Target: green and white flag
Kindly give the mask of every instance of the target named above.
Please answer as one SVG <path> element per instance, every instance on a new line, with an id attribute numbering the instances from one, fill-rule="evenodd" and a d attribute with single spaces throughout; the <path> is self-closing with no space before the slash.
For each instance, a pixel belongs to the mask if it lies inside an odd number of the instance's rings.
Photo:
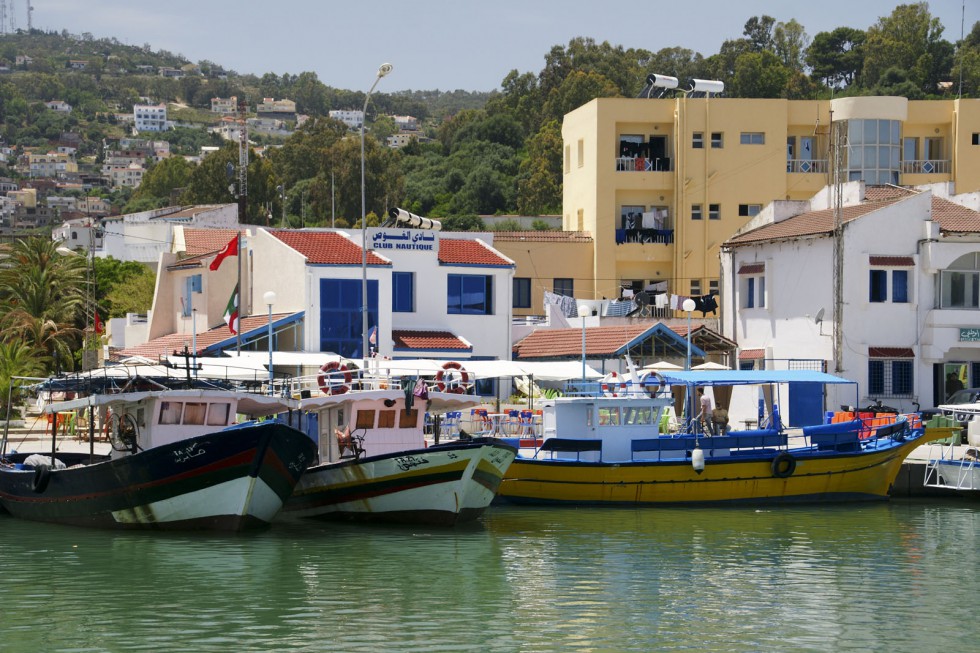
<path id="1" fill-rule="evenodd" d="M 239 328 L 239 288 L 237 284 L 227 305 L 224 315 L 224 320 L 228 326 L 231 333 L 237 335 Z"/>

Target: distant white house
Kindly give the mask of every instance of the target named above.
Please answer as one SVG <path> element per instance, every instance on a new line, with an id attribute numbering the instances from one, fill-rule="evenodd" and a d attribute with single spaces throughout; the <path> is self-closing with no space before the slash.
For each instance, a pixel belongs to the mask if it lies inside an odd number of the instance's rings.
<path id="1" fill-rule="evenodd" d="M 143 104 L 137 104 L 133 106 L 133 112 L 134 126 L 137 132 L 154 131 L 164 131 L 170 128 L 167 118 L 167 107 L 165 103 L 155 105 Z"/>
<path id="2" fill-rule="evenodd" d="M 63 113 L 72 113 L 72 106 L 66 102 L 59 100 L 54 100 L 52 101 L 48 101 L 44 103 L 46 107 L 50 110 Z"/>
<path id="3" fill-rule="evenodd" d="M 364 121 L 364 114 L 362 110 L 331 110 L 328 114 L 330 118 L 341 121 L 351 129 L 360 129 L 360 128 Z"/>
<path id="4" fill-rule="evenodd" d="M 980 302 L 980 213 L 976 212 L 977 194 L 955 197 L 944 184 L 916 190 L 892 186 L 864 186 L 863 181 L 845 184 L 841 209 L 840 274 L 842 289 L 839 306 L 835 299 L 835 208 L 828 188 L 808 202 L 775 201 L 722 245 L 721 263 L 722 331 L 739 344 L 741 364 L 745 367 L 764 365 L 763 361 L 794 359 L 827 361 L 828 371 L 858 382 L 861 403 L 877 400 L 904 411 L 941 404 L 949 389 L 945 381 L 951 372 L 966 385 L 980 385 L 980 330 L 977 318 Z M 854 402 L 853 392 L 848 396 L 830 397 L 828 405 Z M 840 347 L 835 345 L 835 331 L 841 332 Z"/>

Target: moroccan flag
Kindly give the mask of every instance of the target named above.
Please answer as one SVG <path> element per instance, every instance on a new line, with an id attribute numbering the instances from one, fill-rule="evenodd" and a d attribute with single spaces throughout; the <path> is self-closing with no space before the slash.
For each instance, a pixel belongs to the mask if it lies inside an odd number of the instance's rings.
<path id="1" fill-rule="evenodd" d="M 217 271 L 224 259 L 229 256 L 234 256 L 238 255 L 238 242 L 239 236 L 235 235 L 232 239 L 219 253 L 210 265 L 210 271 Z"/>
<path id="2" fill-rule="evenodd" d="M 224 320 L 228 326 L 231 333 L 237 335 L 239 330 L 239 288 L 237 284 L 226 308 L 224 315 Z"/>

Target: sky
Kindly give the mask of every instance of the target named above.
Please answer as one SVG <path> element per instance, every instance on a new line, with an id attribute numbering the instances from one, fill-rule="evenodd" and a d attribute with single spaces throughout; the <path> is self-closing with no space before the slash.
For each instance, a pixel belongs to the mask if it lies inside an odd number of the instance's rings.
<path id="1" fill-rule="evenodd" d="M 119 39 L 129 45 L 149 44 L 153 50 L 167 50 L 197 62 L 206 59 L 242 74 L 315 72 L 324 84 L 341 89 L 366 91 L 374 83 L 379 65 L 390 62 L 394 70 L 378 83 L 377 92 L 410 90 L 489 91 L 497 89 L 510 71 L 539 73 L 545 65 L 545 56 L 553 46 L 566 46 L 572 38 L 587 37 L 616 46 L 654 51 L 678 46 L 709 55 L 716 53 L 724 40 L 740 38 L 746 19 L 767 14 L 779 22 L 798 21 L 810 36 L 844 26 L 865 30 L 902 3 L 873 0 L 647 0 L 629 3 L 612 0 L 407 0 L 332 1 L 324 0 L 158 0 L 4 0 L 15 9 L 16 25 L 26 27 L 26 2 L 34 7 L 32 22 L 36 28 Z M 960 39 L 964 0 L 930 0 L 928 9 L 945 26 L 944 37 L 952 43 Z M 965 33 L 980 19 L 980 0 L 965 0 Z"/>

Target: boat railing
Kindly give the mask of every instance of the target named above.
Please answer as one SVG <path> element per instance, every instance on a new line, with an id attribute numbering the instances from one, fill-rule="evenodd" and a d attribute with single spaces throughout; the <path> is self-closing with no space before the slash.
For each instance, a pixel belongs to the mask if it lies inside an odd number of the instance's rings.
<path id="1" fill-rule="evenodd" d="M 969 447 L 964 450 L 961 446 L 956 444 L 958 439 L 954 438 L 947 442 L 937 442 L 929 444 L 928 459 L 925 469 L 923 485 L 927 487 L 944 488 L 960 490 L 980 490 L 977 480 L 976 470 L 980 470 L 980 450 L 976 447 Z M 956 472 L 955 480 L 941 473 L 941 469 Z"/>

